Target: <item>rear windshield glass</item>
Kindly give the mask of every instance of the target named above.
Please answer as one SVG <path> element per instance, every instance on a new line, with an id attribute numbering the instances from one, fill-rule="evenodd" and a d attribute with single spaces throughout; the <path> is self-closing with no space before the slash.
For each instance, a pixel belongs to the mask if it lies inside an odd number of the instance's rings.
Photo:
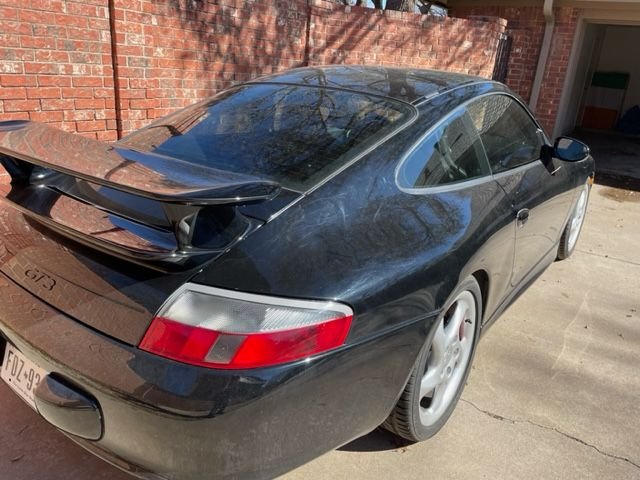
<path id="1" fill-rule="evenodd" d="M 120 144 L 141 150 L 145 150 L 220 169 L 249 174 L 276 181 L 285 187 L 297 190 L 306 190 L 339 168 L 364 149 L 411 118 L 414 111 L 409 105 L 389 99 L 339 90 L 275 84 L 255 84 L 232 89 L 206 102 L 200 103 L 164 118 L 122 140 Z"/>

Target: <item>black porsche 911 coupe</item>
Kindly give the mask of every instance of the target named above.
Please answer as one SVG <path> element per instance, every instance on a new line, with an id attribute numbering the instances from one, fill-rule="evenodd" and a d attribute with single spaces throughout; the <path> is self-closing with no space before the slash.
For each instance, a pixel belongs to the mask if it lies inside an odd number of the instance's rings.
<path id="1" fill-rule="evenodd" d="M 552 144 L 522 101 L 501 84 L 467 76 L 440 72 L 376 67 L 338 66 L 296 69 L 243 84 L 166 117 L 110 145 L 24 121 L 0 122 L 0 160 L 12 179 L 0 191 L 0 377 L 43 418 L 96 455 L 140 477 L 173 479 L 272 478 L 381 426 L 412 442 L 430 438 L 445 424 L 461 395 L 480 335 L 554 260 L 567 258 L 575 248 L 585 214 L 595 164 L 586 145 L 563 136 Z"/>

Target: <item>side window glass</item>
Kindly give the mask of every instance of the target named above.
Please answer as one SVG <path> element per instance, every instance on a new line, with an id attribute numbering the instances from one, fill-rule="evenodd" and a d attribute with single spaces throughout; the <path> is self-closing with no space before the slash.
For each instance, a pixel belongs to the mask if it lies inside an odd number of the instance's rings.
<path id="1" fill-rule="evenodd" d="M 467 112 L 462 109 L 451 116 L 448 121 L 431 133 L 410 155 L 403 164 L 399 172 L 398 179 L 400 186 L 406 188 L 419 188 L 449 184 L 489 175 L 490 171 L 478 134 Z"/>
<path id="2" fill-rule="evenodd" d="M 536 125 L 522 106 L 508 96 L 502 95 L 492 95 L 478 100 L 467 107 L 474 124 L 480 135 L 493 173 L 498 173 L 530 162 L 539 159 L 543 140 Z"/>

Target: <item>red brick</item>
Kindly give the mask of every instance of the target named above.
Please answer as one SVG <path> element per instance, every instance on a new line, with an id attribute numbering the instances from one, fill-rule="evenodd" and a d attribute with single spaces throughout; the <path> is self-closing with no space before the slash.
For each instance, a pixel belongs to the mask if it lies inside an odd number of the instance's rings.
<path id="1" fill-rule="evenodd" d="M 95 118 L 98 119 L 111 120 L 116 118 L 115 111 L 113 108 L 108 108 L 107 106 L 107 108 L 103 110 L 99 110 L 95 111 Z"/>
<path id="2" fill-rule="evenodd" d="M 45 112 L 29 112 L 29 119 L 33 121 L 42 122 L 59 122 L 63 120 L 63 111 L 47 111 Z"/>
<path id="3" fill-rule="evenodd" d="M 33 61 L 34 57 L 34 52 L 29 49 L 7 48 L 0 48 L 0 60 L 21 61 Z"/>
<path id="4" fill-rule="evenodd" d="M 75 52 L 69 52 L 69 60 L 71 63 L 92 64 L 102 64 L 102 55 L 99 53 Z"/>
<path id="5" fill-rule="evenodd" d="M 5 62 L 0 62 L 0 73 L 11 74 L 20 74 L 25 73 L 25 69 L 23 63 L 19 62 L 9 62 L 3 61 Z"/>
<path id="6" fill-rule="evenodd" d="M 64 113 L 64 120 L 67 121 L 90 120 L 94 120 L 96 117 L 94 110 L 65 110 Z"/>
<path id="7" fill-rule="evenodd" d="M 0 18 L 0 30 L 3 34 L 22 35 L 29 35 L 33 34 L 30 24 L 25 22 L 20 22 L 5 20 Z"/>
<path id="8" fill-rule="evenodd" d="M 29 98 L 60 98 L 60 92 L 61 94 L 60 88 L 54 87 L 46 87 L 48 88 L 40 87 L 30 87 L 26 89 L 28 99 Z"/>
<path id="9" fill-rule="evenodd" d="M 114 96 L 114 92 L 113 89 L 107 88 L 94 88 L 93 91 L 93 96 L 96 98 L 110 98 Z"/>
<path id="10" fill-rule="evenodd" d="M 76 39 L 88 41 L 96 41 L 100 40 L 100 35 L 98 31 L 94 29 L 82 28 L 73 27 L 69 27 L 65 30 L 67 30 L 68 38 L 72 39 Z"/>
<path id="11" fill-rule="evenodd" d="M 88 27 L 92 29 L 99 30 L 109 30 L 109 22 L 107 19 L 101 18 L 93 18 L 89 17 L 88 20 Z"/>
<path id="12" fill-rule="evenodd" d="M 155 108 L 160 106 L 160 101 L 156 99 L 146 99 L 142 100 L 138 99 L 132 99 L 130 102 L 130 109 L 144 109 Z"/>
<path id="13" fill-rule="evenodd" d="M 114 130 L 108 130 L 106 131 L 100 131 L 96 132 L 97 134 L 97 139 L 103 141 L 108 142 L 112 142 L 117 140 L 117 132 Z"/>
<path id="14" fill-rule="evenodd" d="M 133 78 L 129 80 L 129 86 L 134 89 L 139 88 L 159 88 L 159 80 L 154 78 L 148 79 Z"/>
<path id="15" fill-rule="evenodd" d="M 5 47 L 19 47 L 20 45 L 20 37 L 14 34 L 10 34 L 4 33 L 0 30 L 0 44 L 4 46 Z"/>
<path id="16" fill-rule="evenodd" d="M 144 98 L 146 97 L 146 93 L 144 89 L 126 89 L 121 91 L 120 96 L 120 97 L 124 99 L 133 98 Z"/>
<path id="17" fill-rule="evenodd" d="M 4 7 L 0 7 L 0 18 L 4 19 L 5 20 L 17 20 L 18 18 L 18 10 L 15 8 Z"/>
<path id="18" fill-rule="evenodd" d="M 50 12 L 55 11 L 59 12 L 63 11 L 63 0 L 32 0 L 30 3 L 30 8 L 37 10 L 44 10 Z"/>
<path id="19" fill-rule="evenodd" d="M 98 77 L 82 76 L 80 77 L 72 77 L 73 87 L 102 87 L 104 82 L 104 77 Z"/>
<path id="20" fill-rule="evenodd" d="M 84 28 L 88 26 L 87 18 L 82 16 L 71 15 L 63 14 L 55 15 L 55 23 L 59 25 L 71 26 L 76 27 Z"/>
<path id="21" fill-rule="evenodd" d="M 92 121 L 78 121 L 76 124 L 78 132 L 95 131 L 104 130 L 106 127 L 106 122 L 103 120 L 94 120 Z"/>
<path id="22" fill-rule="evenodd" d="M 19 12 L 19 19 L 23 22 L 30 24 L 48 24 L 53 23 L 51 13 L 47 12 L 22 9 Z"/>
<path id="23" fill-rule="evenodd" d="M 64 87 L 71 86 L 71 77 L 59 76 L 48 76 L 40 75 L 37 77 L 38 85 L 42 87 L 49 86 L 55 86 Z"/>
<path id="24" fill-rule="evenodd" d="M 62 96 L 65 98 L 93 98 L 93 89 L 86 87 L 62 87 Z"/>
<path id="25" fill-rule="evenodd" d="M 31 74 L 69 74 L 72 70 L 69 65 L 65 65 L 57 63 L 35 63 L 28 62 L 24 63 L 24 73 Z"/>
<path id="26" fill-rule="evenodd" d="M 146 115 L 146 111 L 142 110 L 125 110 L 121 112 L 123 120 L 143 120 L 147 118 Z"/>
<path id="27" fill-rule="evenodd" d="M 41 99 L 42 110 L 57 110 L 74 109 L 74 101 L 70 99 Z"/>
<path id="28" fill-rule="evenodd" d="M 60 122 L 55 126 L 58 128 L 64 131 L 71 132 L 75 132 L 77 131 L 76 124 L 75 122 Z"/>
<path id="29" fill-rule="evenodd" d="M 2 87 L 21 86 L 35 86 L 37 83 L 36 78 L 32 76 L 18 75 L 0 75 L 0 84 Z"/>
<path id="30" fill-rule="evenodd" d="M 40 110 L 40 100 L 4 100 L 4 112 L 10 112 L 27 111 Z"/>
<path id="31" fill-rule="evenodd" d="M 57 51 L 53 50 L 35 50 L 35 62 L 53 62 L 57 63 L 62 62 L 69 62 L 69 54 L 66 52 Z"/>
<path id="32" fill-rule="evenodd" d="M 67 16 L 81 16 L 96 17 L 100 16 L 100 11 L 97 6 L 84 3 L 67 2 L 66 6 L 66 10 Z"/>
<path id="33" fill-rule="evenodd" d="M 75 108 L 80 109 L 101 109 L 105 108 L 105 99 L 78 99 L 74 101 L 75 105 Z"/>
<path id="34" fill-rule="evenodd" d="M 0 90 L 0 99 L 27 99 L 26 89 L 23 87 L 2 87 Z"/>
<path id="35" fill-rule="evenodd" d="M 18 111 L 16 112 L 4 113 L 0 113 L 0 121 L 11 120 L 29 120 L 29 116 L 28 112 L 22 112 Z"/>

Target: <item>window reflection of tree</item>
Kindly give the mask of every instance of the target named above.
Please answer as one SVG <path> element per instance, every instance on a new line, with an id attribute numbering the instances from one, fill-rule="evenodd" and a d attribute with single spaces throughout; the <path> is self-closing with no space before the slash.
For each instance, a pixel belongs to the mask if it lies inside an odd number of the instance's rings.
<path id="1" fill-rule="evenodd" d="M 137 149 L 152 149 L 160 153 L 204 164 L 246 173 L 271 174 L 297 182 L 306 182 L 312 177 L 325 175 L 326 170 L 335 168 L 335 163 L 359 144 L 375 136 L 382 129 L 400 119 L 402 111 L 387 99 L 330 88 L 312 88 L 300 85 L 264 83 L 240 87 L 221 99 L 215 99 L 204 106 L 166 120 L 129 137 L 124 143 Z M 317 83 L 326 85 L 329 81 L 319 69 L 315 74 Z M 189 137 L 183 134 L 199 124 L 202 128 Z M 176 131 L 181 132 L 184 139 L 177 140 Z"/>
<path id="2" fill-rule="evenodd" d="M 143 150 L 152 150 L 174 136 L 182 135 L 187 132 L 203 119 L 206 114 L 206 109 L 201 107 L 197 108 L 191 108 L 182 110 L 159 122 L 155 122 L 134 134 L 135 142 L 127 138 L 123 139 L 119 144 L 128 145 L 135 145 L 136 148 Z"/>
<path id="3" fill-rule="evenodd" d="M 406 70 L 400 69 L 388 69 L 387 72 L 389 84 L 390 85 L 389 94 L 392 96 L 400 98 L 415 98 L 416 94 L 414 86 L 409 81 L 409 77 Z"/>
<path id="4" fill-rule="evenodd" d="M 332 76 L 339 76 L 340 82 L 333 80 L 327 76 L 325 69 L 316 69 L 310 68 L 308 73 L 302 76 L 304 84 L 353 88 L 379 92 L 379 94 L 411 101 L 418 96 L 415 89 L 415 81 L 412 77 L 414 72 L 410 69 L 396 68 L 381 68 L 377 70 L 373 70 L 369 67 L 365 69 L 355 66 L 345 66 L 335 67 L 331 72 Z"/>

